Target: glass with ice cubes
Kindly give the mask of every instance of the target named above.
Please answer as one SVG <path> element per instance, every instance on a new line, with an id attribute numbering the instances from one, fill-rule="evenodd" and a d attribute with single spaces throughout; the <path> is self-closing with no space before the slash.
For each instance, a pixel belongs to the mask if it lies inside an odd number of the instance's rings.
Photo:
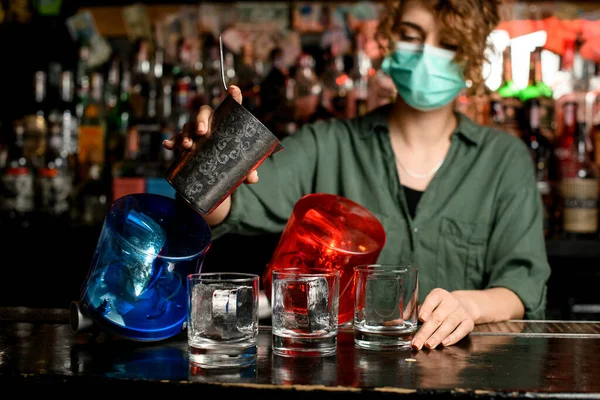
<path id="1" fill-rule="evenodd" d="M 372 350 L 394 350 L 408 348 L 417 329 L 418 287 L 418 269 L 409 265 L 394 265 L 372 264 L 370 265 L 354 266 L 355 296 L 354 331 L 356 348 Z"/>
<path id="2" fill-rule="evenodd" d="M 224 368 L 242 368 L 247 367 L 255 363 L 257 354 L 259 275 L 243 273 L 218 272 L 191 274 L 187 277 L 188 297 L 188 321 L 187 332 L 190 363 L 205 369 Z"/>
<path id="3" fill-rule="evenodd" d="M 292 357 L 303 356 L 315 357 L 335 355 L 337 343 L 339 303 L 340 271 L 328 269 L 311 269 L 310 272 L 302 268 L 289 268 L 284 270 L 277 270 L 272 272 L 272 350 L 275 355 Z"/>
<path id="4" fill-rule="evenodd" d="M 187 305 L 186 276 L 200 271 L 211 240 L 210 228 L 199 214 L 183 201 L 155 194 L 140 193 L 121 197 L 112 204 L 105 218 L 80 300 L 71 305 L 70 321 L 73 332 L 79 332 L 87 320 L 112 334 L 139 341 L 158 341 L 174 336 L 185 328 L 187 321 Z"/>

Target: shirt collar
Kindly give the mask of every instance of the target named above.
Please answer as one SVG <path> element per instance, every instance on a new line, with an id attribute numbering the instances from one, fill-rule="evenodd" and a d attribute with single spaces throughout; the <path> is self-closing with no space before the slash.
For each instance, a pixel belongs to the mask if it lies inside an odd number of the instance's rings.
<path id="1" fill-rule="evenodd" d="M 359 125 L 359 133 L 361 137 L 366 138 L 371 137 L 375 134 L 388 131 L 387 117 L 393 105 L 389 104 L 378 108 L 365 115 Z M 481 142 L 481 136 L 480 127 L 468 117 L 461 113 L 457 113 L 458 121 L 457 129 L 455 129 L 453 137 L 457 137 L 470 144 L 475 145 L 479 145 Z"/>
<path id="2" fill-rule="evenodd" d="M 458 125 L 454 133 L 472 144 L 477 146 L 481 143 L 482 137 L 481 131 L 481 127 L 464 114 L 457 112 L 458 121 Z"/>

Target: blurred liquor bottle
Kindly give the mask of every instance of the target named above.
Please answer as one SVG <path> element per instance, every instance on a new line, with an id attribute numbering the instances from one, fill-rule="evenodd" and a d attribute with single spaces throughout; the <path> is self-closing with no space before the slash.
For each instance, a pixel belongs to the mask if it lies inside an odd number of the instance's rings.
<path id="1" fill-rule="evenodd" d="M 598 226 L 598 195 L 600 191 L 597 166 L 592 162 L 590 133 L 592 129 L 592 120 L 591 116 L 595 99 L 594 91 L 590 89 L 590 84 L 593 73 L 591 69 L 592 64 L 583 58 L 579 50 L 583 42 L 579 39 L 572 41 L 566 41 L 567 49 L 563 58 L 563 70 L 571 73 L 570 84 L 573 90 L 564 92 L 557 101 L 557 111 L 562 112 L 562 117 L 556 121 L 562 124 L 559 138 L 555 150 L 559 164 L 560 191 L 562 203 L 561 212 L 563 234 L 568 237 L 581 238 L 591 238 L 597 236 Z"/>
<path id="2" fill-rule="evenodd" d="M 127 130 L 125 153 L 123 158 L 112 165 L 112 201 L 129 194 L 144 193 L 146 190 L 144 179 L 144 165 L 140 159 L 140 144 L 139 131 L 135 128 Z"/>
<path id="3" fill-rule="evenodd" d="M 543 80 L 542 62 L 541 60 L 542 48 L 536 48 L 530 55 L 530 67 L 528 85 L 520 93 L 520 99 L 523 104 L 527 106 L 529 102 L 534 101 L 539 104 L 538 108 L 540 113 L 539 128 L 540 132 L 551 142 L 554 138 L 555 127 L 554 116 L 554 106 L 553 91 Z M 529 109 L 532 107 L 525 107 Z"/>
<path id="4" fill-rule="evenodd" d="M 88 65 L 90 54 L 90 47 L 84 43 L 79 47 L 79 54 L 77 62 L 75 75 L 76 97 L 76 116 L 80 121 L 83 116 L 84 107 L 90 94 L 90 71 Z"/>
<path id="5" fill-rule="evenodd" d="M 76 153 L 72 146 L 73 140 L 76 140 L 76 131 L 77 127 L 72 110 L 73 104 L 73 74 L 69 71 L 62 71 L 62 66 L 52 63 L 49 67 L 48 92 L 48 131 L 43 160 L 43 164 L 39 166 L 36 172 L 36 190 L 38 222 L 66 225 L 70 220 L 70 210 L 72 202 Z"/>
<path id="6" fill-rule="evenodd" d="M 170 75 L 173 80 L 172 99 L 172 109 L 173 117 L 176 121 L 176 126 L 179 131 L 183 131 L 184 127 L 190 120 L 190 105 L 195 101 L 207 102 L 207 97 L 204 90 L 206 82 L 202 73 L 195 74 L 193 70 L 194 61 L 194 56 L 201 57 L 200 52 L 193 48 L 194 43 L 182 40 L 180 40 L 176 48 L 176 60 L 172 67 Z M 197 63 L 203 63 L 199 57 Z M 204 65 L 199 65 L 201 72 Z"/>
<path id="7" fill-rule="evenodd" d="M 134 113 L 134 109 L 131 102 L 131 72 L 128 68 L 128 63 L 115 59 L 112 64 L 109 73 L 110 89 L 107 93 L 106 132 L 107 130 L 106 149 L 107 164 L 111 166 L 123 159 L 125 152 L 126 141 L 128 132 L 130 128 Z"/>
<path id="8" fill-rule="evenodd" d="M 25 147 L 25 122 L 22 120 L 15 120 L 9 144 L 8 153 L 5 166 L 2 172 L 0 186 L 0 218 L 3 226 L 25 228 L 32 225 L 35 206 L 34 168 L 30 159 L 26 156 Z"/>
<path id="9" fill-rule="evenodd" d="M 520 90 L 513 79 L 511 48 L 509 45 L 503 52 L 503 68 L 502 83 L 499 89 L 491 95 L 490 108 L 492 115 L 492 121 L 494 126 L 517 137 L 521 137 L 519 118 L 522 108 L 522 103 L 520 99 Z"/>
<path id="10" fill-rule="evenodd" d="M 374 73 L 371 60 L 364 49 L 365 43 L 364 35 L 358 35 L 356 38 L 356 47 L 353 60 L 354 64 L 350 72 L 350 76 L 353 83 L 353 89 L 354 104 L 350 105 L 351 109 L 349 113 L 350 117 L 360 116 L 365 115 L 368 111 L 368 87 L 369 79 Z"/>
<path id="11" fill-rule="evenodd" d="M 87 158 L 88 166 L 87 173 L 85 178 L 77 189 L 75 196 L 77 214 L 75 218 L 78 223 L 83 225 L 96 227 L 101 225 L 108 210 L 110 199 L 110 188 L 107 183 L 106 177 L 103 176 L 104 164 L 104 154 L 97 148 L 93 148 L 88 154 Z"/>
<path id="12" fill-rule="evenodd" d="M 544 233 L 546 237 L 552 236 L 554 223 L 553 219 L 555 203 L 551 182 L 551 166 L 553 159 L 553 151 L 551 142 L 541 131 L 542 106 L 540 100 L 535 97 L 527 101 L 525 107 L 528 112 L 528 129 L 523 133 L 523 138 L 531 154 L 537 186 L 542 198 L 544 206 Z"/>
<path id="13" fill-rule="evenodd" d="M 119 104 L 120 99 L 121 65 L 119 57 L 113 57 L 109 66 L 107 82 L 105 89 L 104 97 L 106 120 L 106 160 L 108 165 L 111 165 L 122 156 L 122 146 L 123 140 L 121 137 L 120 127 Z"/>
<path id="14" fill-rule="evenodd" d="M 134 113 L 132 117 L 132 123 L 143 118 L 144 113 L 147 103 L 150 99 L 150 85 L 152 73 L 151 44 L 149 40 L 144 39 L 140 39 L 134 46 L 132 65 L 131 100 Z"/>
<path id="15" fill-rule="evenodd" d="M 25 116 L 25 140 L 24 145 L 25 151 L 25 155 L 31 162 L 35 168 L 41 167 L 44 161 L 45 146 L 47 141 L 48 121 L 47 76 L 45 71 L 36 71 L 34 75 L 34 86 L 35 102 L 34 109 Z"/>
<path id="16" fill-rule="evenodd" d="M 566 237 L 578 239 L 593 239 L 597 237 L 598 229 L 598 199 L 600 192 L 600 183 L 598 170 L 592 161 L 588 147 L 588 131 L 586 121 L 578 120 L 577 125 L 575 142 L 571 149 L 576 167 L 573 175 L 564 177 L 560 180 L 560 191 L 562 199 L 562 224 L 563 232 Z"/>
<path id="17" fill-rule="evenodd" d="M 178 152 L 165 149 L 161 142 L 164 140 L 171 139 L 177 132 L 177 120 L 173 113 L 171 105 L 173 82 L 170 76 L 162 81 L 160 108 L 158 113 L 161 132 L 161 141 L 158 145 L 159 149 L 155 149 L 158 155 L 157 162 L 153 168 L 145 173 L 145 193 L 157 194 L 169 197 L 175 197 L 175 189 L 165 180 L 165 174 Z M 196 90 L 196 99 L 200 93 Z"/>
<path id="18" fill-rule="evenodd" d="M 44 158 L 44 165 L 37 169 L 36 178 L 36 189 L 38 202 L 39 222 L 57 224 L 64 226 L 70 221 L 70 208 L 72 203 L 73 189 L 73 171 L 70 166 L 69 159 L 69 154 L 66 148 L 60 125 L 54 123 L 49 130 Z"/>
<path id="19" fill-rule="evenodd" d="M 60 134 L 62 121 L 62 102 L 61 93 L 62 81 L 61 83 L 62 75 L 62 66 L 57 63 L 50 63 L 48 67 L 48 74 L 46 96 L 46 105 L 45 110 L 47 114 L 46 120 L 49 137 L 53 131 Z M 47 144 L 51 143 L 48 137 Z"/>
<path id="20" fill-rule="evenodd" d="M 593 98 L 591 105 L 590 123 L 591 127 L 590 136 L 592 143 L 594 162 L 599 169 L 600 167 L 600 63 L 595 63 L 593 76 L 590 80 L 590 94 Z"/>
<path id="21" fill-rule="evenodd" d="M 352 112 L 355 107 L 354 100 L 354 91 L 353 93 L 354 82 L 348 73 L 346 73 L 345 58 L 343 54 L 333 46 L 331 50 L 331 54 L 324 71 L 322 79 L 323 87 L 323 91 L 322 102 L 325 109 L 336 117 L 345 118 L 351 117 Z"/>
<path id="22" fill-rule="evenodd" d="M 172 104 L 173 81 L 172 78 L 167 78 L 162 81 L 160 108 L 159 111 L 159 118 L 161 133 L 161 141 L 159 144 L 158 154 L 159 166 L 159 173 L 162 178 L 164 178 L 164 174 L 174 159 L 176 151 L 167 150 L 162 144 L 163 140 L 168 140 L 178 133 L 177 122 L 176 116 L 174 114 Z"/>
<path id="23" fill-rule="evenodd" d="M 284 86 L 284 95 L 280 103 L 274 111 L 270 124 L 272 126 L 273 132 L 277 137 L 281 138 L 295 134 L 298 128 L 297 110 L 295 101 L 297 90 L 297 83 L 293 77 L 289 76 L 286 79 Z"/>
<path id="24" fill-rule="evenodd" d="M 315 71 L 316 62 L 313 56 L 307 53 L 303 53 L 299 58 L 296 68 L 294 79 L 296 84 L 295 88 L 296 92 L 294 98 L 294 105 L 296 117 L 299 124 L 303 124 L 309 122 L 313 116 L 317 113 L 320 105 L 320 101 L 323 89 L 322 84 Z"/>
<path id="25" fill-rule="evenodd" d="M 61 131 L 63 151 L 66 152 L 69 167 L 74 175 L 77 170 L 77 160 L 78 142 L 79 130 L 78 132 L 79 121 L 76 115 L 75 92 L 75 86 L 74 75 L 72 71 L 62 71 L 60 94 L 61 99 L 60 104 Z"/>
<path id="26" fill-rule="evenodd" d="M 254 44 L 250 41 L 248 41 L 243 44 L 241 51 L 241 64 L 237 73 L 237 84 L 242 91 L 243 101 L 242 105 L 255 116 L 260 106 L 260 89 L 261 77 L 256 68 L 256 61 L 254 55 Z"/>
<path id="27" fill-rule="evenodd" d="M 195 121 L 198 113 L 200 109 L 203 105 L 208 104 L 209 100 L 206 89 L 205 65 L 200 40 L 191 41 L 189 59 L 189 66 L 188 71 L 189 77 L 184 80 L 189 83 L 188 101 L 185 105 L 185 96 L 183 99 L 184 109 L 181 111 L 188 117 L 182 117 L 180 122 L 185 123 L 184 120 Z M 182 124 L 180 130 L 184 129 Z"/>
<path id="28" fill-rule="evenodd" d="M 158 48 L 154 53 L 150 60 L 150 72 L 145 77 L 142 107 L 142 113 L 136 119 L 134 123 L 139 135 L 139 141 L 140 159 L 145 165 L 145 170 L 149 171 L 155 168 L 157 163 L 162 140 L 162 133 L 159 113 L 160 109 L 162 75 L 163 68 L 162 63 L 162 51 Z"/>
<path id="29" fill-rule="evenodd" d="M 577 115 L 580 111 L 580 107 L 576 101 L 570 101 L 562 104 L 562 109 L 560 114 L 563 119 L 560 124 L 561 129 L 554 144 L 554 151 L 557 162 L 557 178 L 560 180 L 567 178 L 575 178 L 577 171 L 577 163 L 575 157 L 574 147 L 577 139 Z"/>
<path id="30" fill-rule="evenodd" d="M 578 107 L 584 107 L 584 99 L 589 85 L 588 81 L 589 77 L 585 76 L 586 72 L 586 63 L 581 54 L 580 49 L 583 42 L 579 39 L 573 39 L 569 38 L 564 41 L 564 50 L 561 59 L 561 67 L 557 74 L 557 83 L 554 90 L 556 131 L 558 135 L 566 129 L 563 125 L 567 120 L 562 113 L 567 109 L 563 106 L 567 103 L 577 103 Z M 583 111 L 578 109 L 578 113 Z"/>
<path id="31" fill-rule="evenodd" d="M 102 170 L 105 163 L 105 120 L 103 88 L 104 80 L 102 74 L 98 72 L 91 73 L 91 93 L 84 99 L 82 115 L 79 127 L 78 160 L 79 166 L 79 176 L 83 181 L 87 178 L 89 170 L 92 164 L 98 164 Z M 90 155 L 94 153 L 95 161 L 91 160 Z"/>
<path id="32" fill-rule="evenodd" d="M 106 120 L 104 96 L 104 75 L 99 72 L 91 72 L 89 76 L 89 91 L 85 95 L 82 107 L 82 115 L 79 126 L 78 155 L 77 153 L 78 167 L 76 183 L 74 189 L 74 201 L 75 205 L 72 209 L 71 217 L 76 223 L 92 226 L 96 226 L 102 223 L 107 210 L 110 196 L 110 176 L 106 176 L 109 170 L 106 158 Z"/>

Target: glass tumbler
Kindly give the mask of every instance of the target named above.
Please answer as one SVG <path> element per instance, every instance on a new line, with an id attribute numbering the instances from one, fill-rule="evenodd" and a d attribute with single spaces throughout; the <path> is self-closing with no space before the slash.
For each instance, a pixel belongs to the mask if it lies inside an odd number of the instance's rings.
<path id="1" fill-rule="evenodd" d="M 412 266 L 390 265 L 379 265 L 363 265 L 354 267 L 355 291 L 355 306 L 354 321 L 355 347 L 373 350 L 388 350 L 408 348 L 417 328 L 418 286 L 418 270 Z"/>
<path id="2" fill-rule="evenodd" d="M 188 275 L 187 282 L 189 296 L 188 313 L 188 328 L 187 332 L 190 363 L 206 369 L 227 368 L 245 368 L 255 363 L 257 354 L 258 322 L 258 296 L 260 279 L 259 275 L 242 273 L 223 272 L 221 273 L 201 273 Z"/>
<path id="3" fill-rule="evenodd" d="M 319 269 L 308 272 L 294 268 L 278 271 L 273 271 L 272 302 L 272 350 L 275 355 L 286 356 L 326 356 L 335 355 L 337 346 L 340 272 L 336 270 Z"/>

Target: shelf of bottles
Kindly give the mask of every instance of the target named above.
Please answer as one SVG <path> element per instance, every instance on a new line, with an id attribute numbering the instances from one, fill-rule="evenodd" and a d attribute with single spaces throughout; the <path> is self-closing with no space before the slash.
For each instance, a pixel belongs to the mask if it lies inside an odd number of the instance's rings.
<path id="1" fill-rule="evenodd" d="M 580 52 L 583 42 L 580 38 L 566 39 L 556 80 L 562 82 L 558 90 L 553 90 L 543 80 L 541 55 L 543 48 L 536 48 L 530 55 L 528 85 L 522 89 L 518 88 L 513 79 L 512 53 L 510 46 L 504 49 L 502 82 L 498 90 L 491 92 L 485 88 L 472 88 L 461 96 L 456 107 L 483 125 L 492 126 L 522 139 L 531 153 L 536 181 L 543 202 L 545 235 L 547 239 L 574 239 L 595 241 L 598 236 L 598 198 L 600 191 L 598 170 L 600 163 L 600 85 L 598 74 L 598 64 L 583 58 Z"/>
<path id="2" fill-rule="evenodd" d="M 31 85 L 35 104 L 32 112 L 9 121 L 3 121 L 3 131 L 0 137 L 0 217 L 2 224 L 24 227 L 55 221 L 93 226 L 101 223 L 111 202 L 124 195 L 141 192 L 175 196 L 174 191 L 164 178 L 164 173 L 177 153 L 165 149 L 161 142 L 193 125 L 198 111 L 204 104 L 216 108 L 225 96 L 221 78 L 218 38 L 213 33 L 182 27 L 177 34 L 162 35 L 155 25 L 137 36 L 111 41 L 98 35 L 89 14 L 79 13 L 66 21 L 78 43 L 78 61 L 72 69 L 54 62 L 34 74 Z M 394 87 L 375 67 L 360 46 L 351 54 L 334 46 L 312 54 L 299 52 L 292 63 L 285 45 L 274 46 L 262 57 L 255 56 L 261 50 L 264 55 L 264 43 L 247 41 L 235 52 L 230 49 L 236 46 L 230 37 L 226 37 L 224 68 L 227 85 L 236 84 L 242 89 L 245 107 L 258 117 L 280 138 L 294 134 L 302 124 L 334 116 L 349 117 L 393 100 L 393 92 L 382 90 L 367 100 L 368 85 Z M 132 25 L 150 26 L 149 21 L 142 18 Z M 183 26 L 189 17 L 178 14 Z M 140 11 L 139 6 L 132 6 L 131 10 Z"/>
<path id="3" fill-rule="evenodd" d="M 78 60 L 74 68 L 54 62 L 35 73 L 31 80 L 35 106 L 32 112 L 9 121 L 2 121 L 3 131 L 0 137 L 0 218 L 2 223 L 23 226 L 58 221 L 68 224 L 99 225 L 111 202 L 128 193 L 145 192 L 174 196 L 174 191 L 164 179 L 164 172 L 177 153 L 163 149 L 162 141 L 194 125 L 197 111 L 205 104 L 215 108 L 226 95 L 222 89 L 218 40 L 213 30 L 197 30 L 185 13 L 152 24 L 138 14 L 129 23 L 126 52 L 117 41 L 110 42 L 94 33 L 90 36 L 72 35 L 78 42 Z M 529 83 L 522 89 L 514 83 L 510 46 L 504 50 L 502 84 L 492 92 L 488 86 L 470 87 L 457 99 L 456 108 L 478 122 L 521 138 L 531 153 L 534 171 L 544 208 L 544 228 L 548 239 L 563 238 L 596 239 L 598 234 L 598 208 L 600 152 L 600 82 L 597 65 L 581 56 L 582 40 L 566 40 L 559 73 L 563 78 L 560 92 L 543 82 L 541 48 L 530 52 Z M 307 18 L 304 25 L 291 17 L 292 30 L 304 30 L 307 46 L 298 44 L 298 35 L 290 34 L 276 45 L 257 34 L 253 40 L 241 40 L 234 30 L 225 36 L 224 70 L 228 85 L 236 84 L 242 89 L 245 106 L 281 138 L 294 134 L 304 124 L 332 117 L 352 117 L 364 114 L 396 99 L 394 84 L 379 68 L 380 61 L 372 39 L 372 22 L 354 30 L 349 38 L 326 29 L 312 29 Z M 177 32 L 164 30 L 179 20 Z M 95 31 L 92 25 L 80 29 L 89 33 Z M 91 22 L 79 15 L 79 25 Z"/>

